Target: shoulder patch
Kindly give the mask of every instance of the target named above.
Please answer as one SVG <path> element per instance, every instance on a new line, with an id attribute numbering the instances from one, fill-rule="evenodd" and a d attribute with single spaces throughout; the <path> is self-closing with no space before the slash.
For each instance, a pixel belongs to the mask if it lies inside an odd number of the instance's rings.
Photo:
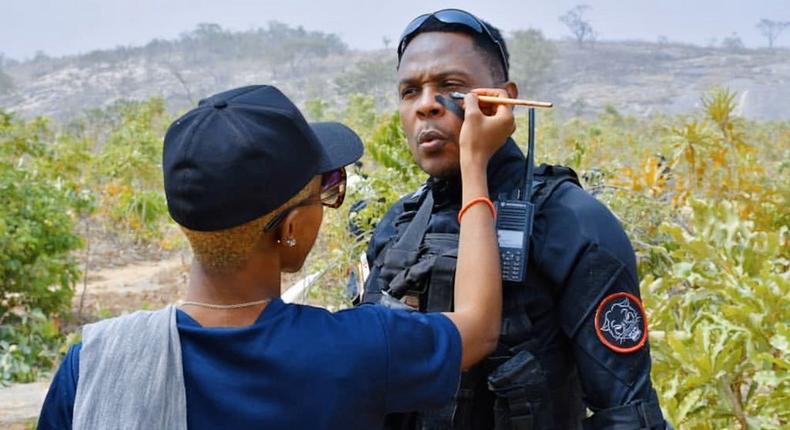
<path id="1" fill-rule="evenodd" d="M 619 353 L 634 353 L 643 347 L 647 340 L 648 329 L 645 311 L 641 301 L 634 295 L 624 292 L 619 292 L 607 296 L 598 305 L 595 316 L 595 331 L 600 341 L 608 348 Z"/>

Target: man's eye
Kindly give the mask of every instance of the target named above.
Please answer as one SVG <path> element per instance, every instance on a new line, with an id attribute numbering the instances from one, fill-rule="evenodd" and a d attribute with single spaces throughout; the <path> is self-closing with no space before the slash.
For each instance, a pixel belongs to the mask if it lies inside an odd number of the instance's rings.
<path id="1" fill-rule="evenodd" d="M 400 95 L 402 99 L 410 96 L 416 94 L 417 90 L 416 88 L 412 87 L 408 87 L 401 90 Z"/>
<path id="2" fill-rule="evenodd" d="M 454 81 L 446 81 L 441 85 L 445 88 L 450 88 L 454 89 L 463 87 L 464 86 L 462 83 Z"/>

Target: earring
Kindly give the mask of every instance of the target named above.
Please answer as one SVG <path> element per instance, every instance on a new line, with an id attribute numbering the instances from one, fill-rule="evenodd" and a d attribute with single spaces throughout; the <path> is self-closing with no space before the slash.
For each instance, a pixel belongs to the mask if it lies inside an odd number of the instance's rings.
<path id="1" fill-rule="evenodd" d="M 290 247 L 294 247 L 296 244 L 296 240 L 293 238 L 289 238 L 285 240 L 285 242 L 286 246 Z"/>

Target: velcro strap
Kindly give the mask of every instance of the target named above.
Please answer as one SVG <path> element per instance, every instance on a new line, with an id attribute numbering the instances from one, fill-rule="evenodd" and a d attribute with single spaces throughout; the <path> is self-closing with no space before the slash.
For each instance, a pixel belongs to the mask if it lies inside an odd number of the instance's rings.
<path id="1" fill-rule="evenodd" d="M 640 402 L 642 401 L 598 411 L 588 418 L 583 421 L 583 426 L 584 430 L 596 430 L 600 429 L 613 430 L 649 430 L 664 429 L 666 425 L 659 406 L 656 402 Z"/>

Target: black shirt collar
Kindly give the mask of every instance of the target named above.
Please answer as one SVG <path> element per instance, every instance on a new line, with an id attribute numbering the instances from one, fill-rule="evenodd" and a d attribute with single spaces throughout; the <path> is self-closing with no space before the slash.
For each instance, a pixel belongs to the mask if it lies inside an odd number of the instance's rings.
<path id="1" fill-rule="evenodd" d="M 495 153 L 489 161 L 487 172 L 489 192 L 492 199 L 498 199 L 500 193 L 509 193 L 523 181 L 525 156 L 513 139 L 508 138 L 507 142 Z M 451 205 L 460 205 L 461 191 L 460 176 L 449 178 L 429 178 L 429 185 L 434 192 L 434 198 L 436 206 Z"/>

